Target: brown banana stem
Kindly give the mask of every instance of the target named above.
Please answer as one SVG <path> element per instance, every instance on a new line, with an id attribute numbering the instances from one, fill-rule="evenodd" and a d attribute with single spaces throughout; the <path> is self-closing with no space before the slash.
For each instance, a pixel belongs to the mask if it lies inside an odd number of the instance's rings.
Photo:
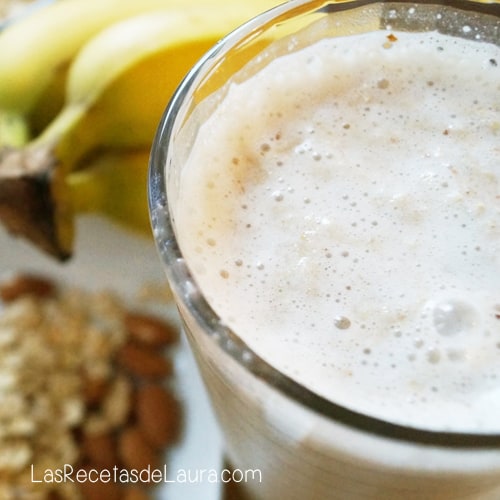
<path id="1" fill-rule="evenodd" d="M 59 215 L 60 208 L 55 198 L 57 189 L 57 180 L 54 174 L 56 167 L 53 161 L 53 157 L 48 150 L 26 151 L 10 149 L 0 153 L 0 220 L 6 228 L 12 235 L 25 238 L 50 255 L 61 261 L 68 259 L 71 255 L 71 251 L 67 236 L 61 237 L 61 223 Z"/>

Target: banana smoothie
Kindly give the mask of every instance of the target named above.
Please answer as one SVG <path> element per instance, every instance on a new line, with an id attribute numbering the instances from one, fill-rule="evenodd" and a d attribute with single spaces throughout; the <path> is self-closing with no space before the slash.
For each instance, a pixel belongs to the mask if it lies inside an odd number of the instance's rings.
<path id="1" fill-rule="evenodd" d="M 500 432 L 500 155 L 499 48 L 435 34 L 414 34 L 392 31 L 325 40 L 292 55 L 275 60 L 249 80 L 231 87 L 222 103 L 202 127 L 182 176 L 181 196 L 187 201 L 177 213 L 180 244 L 199 284 L 220 317 L 262 357 L 294 379 L 327 398 L 361 412 L 402 424 L 440 430 Z"/>
<path id="2" fill-rule="evenodd" d="M 211 339 L 198 333 L 201 324 L 185 299 L 178 298 L 181 313 L 226 437 L 228 458 L 238 466 L 263 468 L 263 484 L 245 486 L 252 498 L 282 498 L 387 499 L 496 499 L 500 492 L 500 47 L 471 33 L 476 29 L 464 22 L 456 36 L 440 30 L 407 30 L 387 25 L 336 36 L 315 36 L 320 21 L 304 35 L 287 37 L 277 50 L 272 44 L 203 105 L 202 119 L 182 137 L 189 137 L 189 148 L 181 149 L 182 164 L 172 188 L 171 215 L 180 251 L 198 288 L 224 327 L 235 334 L 222 347 L 233 358 L 241 340 L 248 349 L 237 363 L 224 357 Z M 285 377 L 266 386 L 267 368 L 254 370 L 257 380 L 244 372 L 256 359 Z M 295 404 L 296 387 L 303 388 L 308 396 Z M 393 439 L 384 425 L 394 426 L 399 435 Z M 293 386 L 285 396 L 274 388 Z M 321 413 L 330 402 L 336 407 L 329 414 Z M 467 445 L 454 437 L 467 434 Z M 358 16 L 360 27 L 367 19 L 363 13 Z"/>

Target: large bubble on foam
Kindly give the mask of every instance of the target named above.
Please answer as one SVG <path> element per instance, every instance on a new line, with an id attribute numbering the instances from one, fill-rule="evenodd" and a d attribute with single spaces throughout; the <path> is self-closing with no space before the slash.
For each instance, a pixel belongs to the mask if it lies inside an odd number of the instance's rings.
<path id="1" fill-rule="evenodd" d="M 435 306 L 433 312 L 433 321 L 436 331 L 440 334 L 446 336 L 452 336 L 473 331 L 477 325 L 478 319 L 478 314 L 473 306 L 461 300 L 452 299 L 442 301 Z"/>

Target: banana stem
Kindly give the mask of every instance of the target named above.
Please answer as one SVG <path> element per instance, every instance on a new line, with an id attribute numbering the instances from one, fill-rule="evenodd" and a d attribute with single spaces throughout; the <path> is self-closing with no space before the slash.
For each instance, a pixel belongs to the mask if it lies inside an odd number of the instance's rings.
<path id="1" fill-rule="evenodd" d="M 37 194 L 46 190 L 46 178 L 41 177 L 31 179 L 19 178 L 13 178 L 2 181 L 0 187 L 0 218 L 11 234 L 15 236 L 25 236 L 39 247 L 51 254 L 56 255 L 62 260 L 67 256 L 65 252 L 54 249 L 51 242 L 56 239 L 53 206 Z"/>
<path id="2" fill-rule="evenodd" d="M 65 178 L 77 160 L 80 150 L 77 137 L 67 131 L 74 131 L 79 120 L 84 111 L 80 106 L 72 106 L 64 109 L 40 137 L 25 145 L 25 136 L 21 120 L 12 120 L 6 115 L 1 123 L 5 124 L 0 140 L 6 142 L 9 146 L 0 151 L 0 220 L 9 232 L 17 236 L 24 237 L 59 260 L 65 260 L 70 256 L 73 239 L 73 212 L 70 199 L 67 192 Z"/>
<path id="3" fill-rule="evenodd" d="M 16 148 L 24 146 L 29 140 L 29 133 L 28 126 L 25 119 L 20 115 L 4 111 L 0 111 L 0 151 L 4 148 Z"/>
<path id="4" fill-rule="evenodd" d="M 39 247 L 60 260 L 64 260 L 69 257 L 73 235 L 72 215 L 68 205 L 65 193 L 61 185 L 61 179 L 51 159 L 50 151 L 41 149 L 35 157 L 26 155 L 24 151 L 12 149 L 5 152 L 0 158 L 0 219 L 4 225 L 13 235 L 25 237 Z"/>
<path id="5" fill-rule="evenodd" d="M 82 155 L 87 149 L 88 142 L 93 136 L 90 130 L 84 138 L 79 133 L 79 129 L 78 125 L 87 111 L 86 106 L 76 104 L 64 108 L 43 132 L 29 144 L 28 148 L 35 152 L 39 149 L 45 149 L 48 145 L 52 148 L 54 159 L 62 169 L 66 172 L 71 171 Z"/>

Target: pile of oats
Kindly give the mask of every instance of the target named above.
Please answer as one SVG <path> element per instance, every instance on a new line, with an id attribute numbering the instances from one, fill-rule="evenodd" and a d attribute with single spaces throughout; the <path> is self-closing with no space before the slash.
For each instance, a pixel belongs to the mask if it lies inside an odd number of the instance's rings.
<path id="1" fill-rule="evenodd" d="M 85 417 L 84 384 L 85 379 L 104 379 L 111 376 L 110 357 L 124 341 L 123 310 L 113 296 L 104 293 L 91 295 L 75 289 L 55 297 L 41 300 L 37 296 L 29 294 L 4 306 L 0 319 L 0 498 L 43 498 L 46 488 L 32 482 L 32 468 L 38 472 L 77 462 L 80 453 L 72 431 L 82 425 Z M 61 485 L 62 493 L 69 498 L 75 498 L 74 486 L 70 483 Z"/>
<path id="2" fill-rule="evenodd" d="M 110 468 L 116 463 L 127 468 L 127 457 L 120 457 L 120 436 L 131 427 L 140 427 L 141 416 L 134 415 L 133 399 L 146 387 L 159 386 L 171 375 L 171 364 L 159 348 L 174 341 L 168 326 L 147 317 L 129 313 L 113 294 L 106 292 L 87 292 L 77 288 L 63 289 L 43 280 L 21 277 L 6 285 L 0 285 L 0 296 L 3 300 L 0 310 L 0 499 L 75 499 L 89 497 L 82 487 L 72 482 L 53 483 L 40 480 L 46 470 L 53 471 L 64 468 L 68 464 L 80 467 L 102 467 L 102 451 L 85 456 L 86 445 L 96 442 L 107 443 L 113 453 L 112 462 L 104 465 Z M 145 357 L 148 366 L 158 366 L 155 372 L 142 374 L 142 366 L 136 371 L 128 353 L 138 351 Z M 134 330 L 141 335 L 151 332 L 165 335 L 151 348 L 133 336 Z M 161 453 L 168 444 L 166 439 L 154 453 Z M 107 499 L 115 498 L 112 494 L 104 493 Z M 123 490 L 117 497 L 124 499 Z"/>

